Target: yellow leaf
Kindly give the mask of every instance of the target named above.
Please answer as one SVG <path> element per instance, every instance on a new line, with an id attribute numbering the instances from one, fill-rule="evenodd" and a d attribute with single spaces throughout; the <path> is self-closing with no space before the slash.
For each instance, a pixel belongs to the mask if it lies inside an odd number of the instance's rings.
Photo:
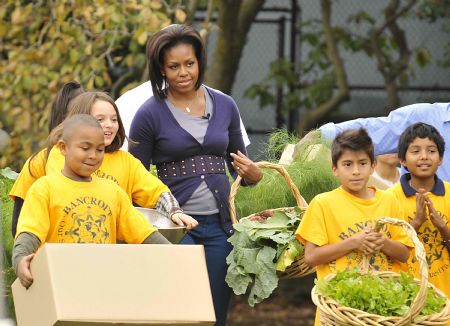
<path id="1" fill-rule="evenodd" d="M 102 32 L 104 26 L 103 21 L 100 21 L 98 22 L 92 26 L 92 29 L 91 29 L 93 33 L 98 34 Z"/>
<path id="2" fill-rule="evenodd" d="M 22 99 L 21 97 L 20 104 L 22 108 L 29 108 L 31 107 L 31 103 L 29 98 L 25 97 L 23 97 Z M 27 110 L 22 110 L 25 111 Z"/>
<path id="3" fill-rule="evenodd" d="M 139 35 L 137 39 L 137 40 L 140 45 L 144 45 L 147 41 L 147 36 L 148 38 L 146 31 L 142 31 Z"/>
<path id="4" fill-rule="evenodd" d="M 6 37 L 5 36 L 7 32 L 7 28 L 5 24 L 1 24 L 0 27 L 0 38 Z"/>
<path id="5" fill-rule="evenodd" d="M 48 84 L 48 88 L 52 93 L 56 93 L 57 89 L 58 80 L 57 82 L 57 80 L 53 80 Z"/>
<path id="6" fill-rule="evenodd" d="M 84 53 L 87 55 L 91 55 L 92 53 L 92 43 L 89 43 L 85 48 Z"/>
<path id="7" fill-rule="evenodd" d="M 106 84 L 110 85 L 111 83 L 111 79 L 107 72 L 103 72 L 103 78 Z"/>
<path id="8" fill-rule="evenodd" d="M 31 90 L 32 86 L 32 80 L 30 76 L 24 76 L 22 80 L 22 84 L 24 89 L 27 90 Z"/>
<path id="9" fill-rule="evenodd" d="M 123 16 L 122 16 L 118 13 L 117 12 L 113 12 L 111 15 L 111 18 L 114 23 L 118 24 L 122 22 L 122 20 Z"/>
<path id="10" fill-rule="evenodd" d="M 69 54 L 70 62 L 74 64 L 78 63 L 79 57 L 79 53 L 76 49 L 72 49 Z"/>
<path id="11" fill-rule="evenodd" d="M 99 5 L 96 9 L 95 14 L 96 16 L 101 17 L 105 14 L 105 10 L 104 7 L 100 6 Z"/>
<path id="12" fill-rule="evenodd" d="M 24 20 L 24 18 L 22 12 L 21 7 L 17 7 L 13 12 L 11 16 L 11 20 L 14 25 L 16 25 L 21 24 Z"/>
<path id="13" fill-rule="evenodd" d="M 88 82 L 87 85 L 87 89 L 90 90 L 94 89 L 94 79 L 95 78 L 91 77 Z"/>
<path id="14" fill-rule="evenodd" d="M 96 87 L 99 87 L 100 88 L 104 86 L 104 81 L 100 76 L 96 76 L 95 79 L 95 83 Z"/>
<path id="15" fill-rule="evenodd" d="M 162 5 L 161 1 L 151 1 L 150 6 L 153 9 L 161 9 Z"/>
<path id="16" fill-rule="evenodd" d="M 182 23 L 185 22 L 186 18 L 186 13 L 182 10 L 178 8 L 175 11 L 175 16 L 178 21 Z"/>
<path id="17" fill-rule="evenodd" d="M 15 116 L 20 115 L 21 111 L 22 113 L 22 108 L 20 107 L 15 107 L 11 110 L 10 114 L 11 112 L 11 115 Z"/>

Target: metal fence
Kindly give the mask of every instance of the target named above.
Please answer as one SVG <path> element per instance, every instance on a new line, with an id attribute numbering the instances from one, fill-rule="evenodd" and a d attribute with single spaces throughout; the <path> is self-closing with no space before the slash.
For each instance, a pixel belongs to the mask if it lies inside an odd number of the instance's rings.
<path id="1" fill-rule="evenodd" d="M 282 121 L 277 113 L 277 105 L 261 109 L 257 100 L 252 100 L 244 97 L 244 91 L 251 85 L 260 81 L 268 75 L 270 62 L 282 57 L 288 59 L 299 65 L 308 53 L 308 48 L 300 42 L 302 35 L 301 23 L 311 19 L 321 19 L 320 2 L 315 0 L 268 0 L 252 26 L 236 78 L 232 93 L 240 109 L 243 120 L 252 142 L 248 150 L 254 159 L 264 159 L 264 149 L 268 133 L 282 123 L 283 127 L 293 130 L 297 120 L 296 111 L 284 115 Z M 409 72 L 410 78 L 408 86 L 399 89 L 400 106 L 421 102 L 441 102 L 450 100 L 450 68 L 439 65 L 439 61 L 443 60 L 449 34 L 443 31 L 444 20 L 429 23 L 419 19 L 413 14 L 400 20 L 400 27 L 405 31 L 409 48 L 413 53 L 416 48 L 425 47 L 431 52 L 432 63 L 421 69 L 416 63 L 412 55 Z M 344 61 L 351 93 L 351 99 L 340 107 L 339 111 L 343 114 L 341 119 L 347 117 L 385 115 L 386 94 L 382 77 L 378 71 L 374 60 L 362 53 L 353 53 L 340 48 L 342 57 Z M 389 0 L 372 1 L 347 0 L 332 2 L 332 26 L 344 25 L 348 28 L 347 17 L 360 11 L 365 11 L 374 17 L 381 17 L 383 8 L 388 4 Z M 321 122 L 336 121 L 336 117 L 330 116 Z M 363 29 L 355 28 L 354 33 L 365 33 Z M 279 101 L 283 101 L 283 92 L 279 96 Z"/>

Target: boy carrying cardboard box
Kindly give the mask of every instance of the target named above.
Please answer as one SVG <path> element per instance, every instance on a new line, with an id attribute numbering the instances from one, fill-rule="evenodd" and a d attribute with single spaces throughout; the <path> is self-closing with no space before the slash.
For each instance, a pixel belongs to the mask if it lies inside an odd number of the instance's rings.
<path id="1" fill-rule="evenodd" d="M 133 244 L 145 243 L 150 244 L 166 244 L 170 242 L 160 234 L 132 204 L 123 190 L 116 184 L 109 180 L 99 178 L 92 174 L 100 165 L 103 159 L 105 145 L 104 140 L 103 129 L 95 118 L 86 114 L 80 114 L 71 117 L 64 121 L 63 134 L 59 144 L 65 158 L 64 168 L 60 171 L 41 178 L 32 186 L 27 194 L 19 219 L 13 251 L 13 265 L 22 285 L 27 288 L 32 284 L 33 280 L 30 270 L 30 263 L 39 247 L 46 242 L 61 243 L 116 243 L 117 238 Z"/>

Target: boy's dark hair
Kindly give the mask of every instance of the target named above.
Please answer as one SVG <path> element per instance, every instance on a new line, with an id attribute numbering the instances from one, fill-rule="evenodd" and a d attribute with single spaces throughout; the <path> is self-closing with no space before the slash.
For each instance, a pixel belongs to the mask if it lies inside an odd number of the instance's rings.
<path id="1" fill-rule="evenodd" d="M 84 92 L 83 88 L 78 82 L 74 81 L 70 81 L 64 85 L 58 92 L 55 99 L 52 104 L 48 127 L 49 129 L 49 133 L 66 118 L 68 107 L 69 102 L 74 98 Z"/>
<path id="2" fill-rule="evenodd" d="M 165 79 L 162 73 L 164 66 L 164 56 L 166 51 L 180 44 L 186 44 L 191 45 L 194 49 L 199 68 L 199 72 L 198 79 L 195 85 L 195 89 L 199 89 L 203 81 L 206 64 L 206 53 L 203 41 L 199 33 L 191 26 L 180 24 L 172 24 L 155 33 L 149 40 L 146 47 L 149 73 L 149 78 L 151 82 L 154 96 L 160 100 L 166 98 L 167 96 L 165 88 Z"/>
<path id="3" fill-rule="evenodd" d="M 374 148 L 372 140 L 364 128 L 357 129 L 349 129 L 344 131 L 337 136 L 334 140 L 331 147 L 332 162 L 333 166 L 337 166 L 337 162 L 343 154 L 345 150 L 358 151 L 364 151 L 369 157 L 372 165 L 375 161 Z"/>
<path id="4" fill-rule="evenodd" d="M 425 123 L 420 122 L 412 125 L 406 128 L 401 135 L 399 140 L 398 149 L 398 153 L 400 160 L 406 160 L 406 153 L 409 146 L 416 138 L 428 138 L 433 141 L 436 145 L 439 153 L 440 158 L 442 158 L 444 154 L 445 148 L 445 142 L 443 138 L 439 132 L 436 128 L 430 125 Z"/>
<path id="5" fill-rule="evenodd" d="M 65 142 L 69 142 L 74 134 L 78 133 L 80 127 L 86 126 L 98 128 L 102 130 L 100 123 L 94 117 L 89 114 L 76 114 L 67 118 L 62 124 L 62 130 L 61 139 L 65 141 Z"/>

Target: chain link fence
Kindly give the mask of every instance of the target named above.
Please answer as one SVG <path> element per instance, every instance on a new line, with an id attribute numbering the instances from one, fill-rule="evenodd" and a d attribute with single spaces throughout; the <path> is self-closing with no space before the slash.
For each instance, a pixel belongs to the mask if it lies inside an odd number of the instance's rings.
<path id="1" fill-rule="evenodd" d="M 250 31 L 232 93 L 240 109 L 242 117 L 252 143 L 249 147 L 249 153 L 255 160 L 264 159 L 265 144 L 268 138 L 267 134 L 277 126 L 276 104 L 262 109 L 257 99 L 252 100 L 244 97 L 245 90 L 251 85 L 259 82 L 268 75 L 270 63 L 281 57 L 291 60 L 298 65 L 307 58 L 309 48 L 300 41 L 305 28 L 301 24 L 312 19 L 321 20 L 320 2 L 315 0 L 267 0 L 263 11 L 259 13 Z M 441 19 L 431 23 L 419 19 L 414 9 L 407 17 L 399 20 L 399 25 L 405 32 L 409 49 L 412 53 L 408 72 L 409 80 L 407 85 L 399 89 L 400 106 L 422 102 L 445 102 L 450 100 L 450 68 L 440 65 L 444 58 L 446 45 L 448 46 L 449 33 L 444 31 L 445 20 Z M 340 52 L 346 68 L 350 90 L 350 100 L 339 107 L 339 115 L 332 114 L 324 119 L 321 123 L 332 121 L 336 122 L 361 116 L 378 116 L 386 114 L 386 93 L 382 76 L 374 59 L 362 52 L 354 53 L 340 47 Z M 361 35 L 368 32 L 368 26 L 352 27 L 347 20 L 349 16 L 364 11 L 375 18 L 375 25 L 379 26 L 384 22 L 383 10 L 388 4 L 389 0 L 371 1 L 347 0 L 332 2 L 332 12 L 331 21 L 333 26 L 342 26 L 351 29 L 353 33 Z M 418 48 L 427 48 L 431 56 L 431 62 L 422 68 L 417 65 L 414 54 Z M 293 113 L 284 115 L 284 127 L 288 128 L 295 124 Z"/>

